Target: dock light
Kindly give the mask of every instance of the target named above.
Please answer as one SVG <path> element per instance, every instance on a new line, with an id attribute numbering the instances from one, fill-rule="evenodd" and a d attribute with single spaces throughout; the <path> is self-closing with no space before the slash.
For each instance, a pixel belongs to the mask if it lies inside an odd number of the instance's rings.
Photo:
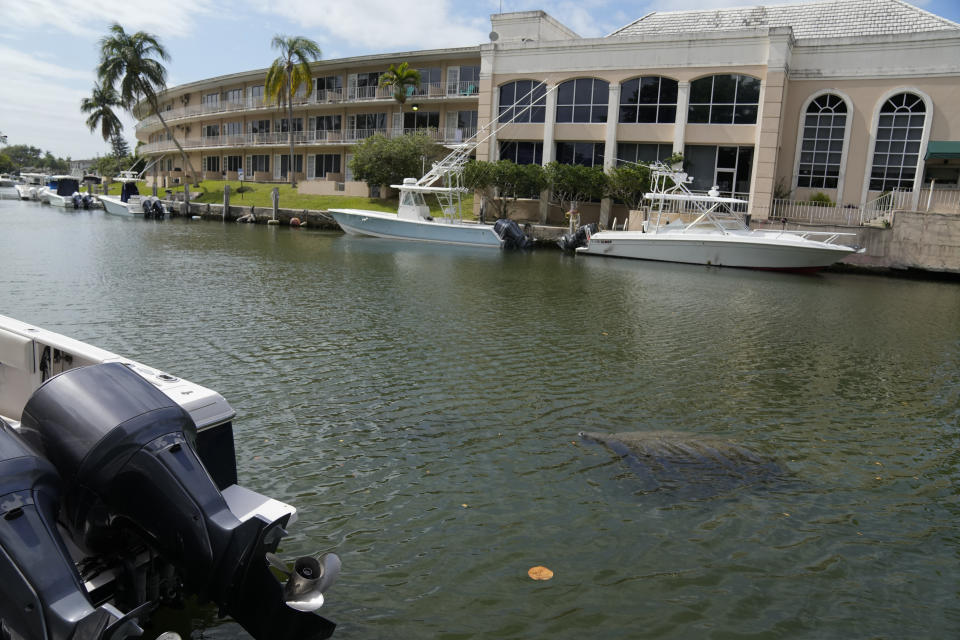
<path id="1" fill-rule="evenodd" d="M 411 110 L 414 111 L 418 111 L 419 109 L 419 104 L 415 103 L 411 105 Z"/>

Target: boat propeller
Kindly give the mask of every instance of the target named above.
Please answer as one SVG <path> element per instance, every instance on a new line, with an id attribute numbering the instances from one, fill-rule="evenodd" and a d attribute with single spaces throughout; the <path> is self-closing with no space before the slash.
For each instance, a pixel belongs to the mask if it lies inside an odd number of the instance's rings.
<path id="1" fill-rule="evenodd" d="M 341 561 L 336 554 L 328 553 L 318 559 L 311 556 L 304 556 L 297 559 L 292 570 L 288 568 L 287 564 L 273 553 L 266 553 L 266 559 L 270 566 L 288 578 L 282 593 L 287 606 L 298 611 L 309 612 L 315 611 L 323 605 L 324 601 L 323 593 L 335 582 L 340 573 Z"/>

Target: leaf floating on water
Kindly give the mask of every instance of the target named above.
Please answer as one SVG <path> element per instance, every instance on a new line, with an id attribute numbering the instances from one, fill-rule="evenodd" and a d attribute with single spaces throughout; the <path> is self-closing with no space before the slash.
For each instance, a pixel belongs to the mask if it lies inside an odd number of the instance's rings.
<path id="1" fill-rule="evenodd" d="M 535 566 L 528 570 L 528 576 L 534 580 L 550 580 L 554 575 L 553 571 L 543 566 Z"/>
<path id="2" fill-rule="evenodd" d="M 604 336 L 608 336 L 609 335 L 608 332 L 602 332 L 603 337 Z"/>
<path id="3" fill-rule="evenodd" d="M 464 508 L 468 508 L 468 504 L 464 503 L 460 505 L 462 506 L 460 507 Z"/>

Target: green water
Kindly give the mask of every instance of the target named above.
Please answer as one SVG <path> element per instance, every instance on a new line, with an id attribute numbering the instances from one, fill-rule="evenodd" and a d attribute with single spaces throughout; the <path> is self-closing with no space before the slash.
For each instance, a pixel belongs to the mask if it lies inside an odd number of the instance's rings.
<path id="1" fill-rule="evenodd" d="M 343 559 L 343 573 L 321 613 L 338 623 L 337 638 L 954 638 L 960 625 L 960 499 L 960 285 L 833 273 L 803 276 L 568 256 L 552 251 L 518 254 L 347 237 L 336 233 L 203 222 L 133 220 L 0 200 L 0 312 L 69 335 L 219 390 L 234 406 L 240 482 L 301 509 L 282 554 L 334 551 Z M 578 431 L 668 430 L 729 440 L 780 462 L 784 473 L 763 482 L 708 491 L 654 482 L 606 449 L 578 439 Z M 208 638 L 243 637 L 237 626 L 196 607 L 163 618 L 185 635 Z M 556 572 L 551 581 L 533 582 L 526 574 L 536 564 Z"/>

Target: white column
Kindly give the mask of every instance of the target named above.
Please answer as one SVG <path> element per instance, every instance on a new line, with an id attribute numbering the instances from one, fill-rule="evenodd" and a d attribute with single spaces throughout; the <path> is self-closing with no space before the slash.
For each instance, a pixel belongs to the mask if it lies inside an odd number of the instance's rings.
<path id="1" fill-rule="evenodd" d="M 556 108 L 557 92 L 553 90 L 553 85 L 546 85 L 546 109 L 543 132 L 543 143 L 542 164 L 545 165 L 554 160 L 554 135 Z"/>
<path id="2" fill-rule="evenodd" d="M 685 143 L 685 130 L 687 121 L 689 106 L 690 82 L 678 82 L 677 113 L 676 111 L 674 138 L 673 143 L 673 152 L 683 154 Z"/>
<path id="3" fill-rule="evenodd" d="M 608 173 L 616 166 L 617 150 L 617 140 L 616 136 L 619 112 L 620 83 L 611 83 L 609 87 L 608 102 L 608 113 L 605 130 L 605 135 L 603 167 L 604 171 Z M 613 203 L 611 198 L 603 198 L 601 202 L 599 223 L 601 228 L 608 228 Z"/>
<path id="4" fill-rule="evenodd" d="M 608 172 L 616 166 L 617 152 L 617 140 L 616 136 L 619 117 L 620 83 L 611 83 L 609 87 L 608 110 L 605 133 L 604 162 L 603 164 L 604 170 Z"/>
<path id="5" fill-rule="evenodd" d="M 557 93 L 554 89 L 554 85 L 546 85 L 546 101 L 543 134 L 542 165 L 545 166 L 555 158 L 555 146 L 554 135 Z M 549 202 L 552 196 L 550 190 L 546 189 L 540 193 L 539 211 L 541 224 L 546 224 L 549 211 Z"/>
<path id="6" fill-rule="evenodd" d="M 491 132 L 488 141 L 488 161 L 495 162 L 498 158 L 498 143 L 496 131 L 499 125 L 499 121 L 494 122 L 497 118 L 499 114 L 500 90 L 499 86 L 492 89 L 492 102 L 490 110 L 490 122 L 495 124 L 490 125 Z"/>

